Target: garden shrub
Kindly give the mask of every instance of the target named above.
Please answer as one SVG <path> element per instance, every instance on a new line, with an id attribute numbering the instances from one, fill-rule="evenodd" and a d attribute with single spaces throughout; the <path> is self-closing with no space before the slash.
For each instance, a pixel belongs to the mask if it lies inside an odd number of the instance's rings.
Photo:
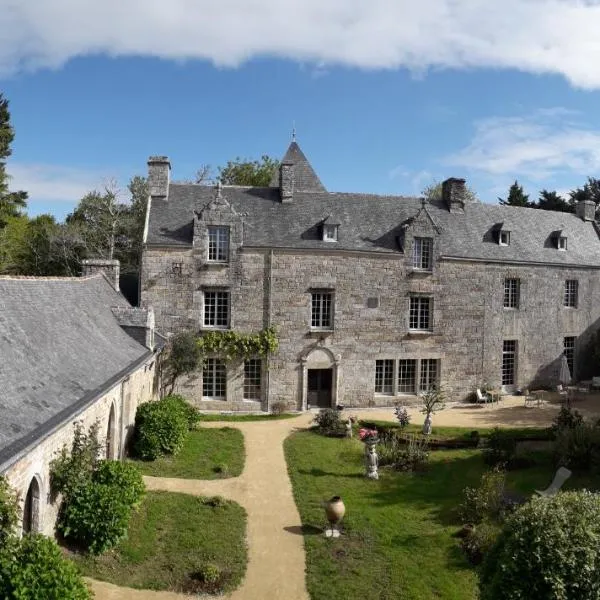
<path id="1" fill-rule="evenodd" d="M 20 539 L 13 537 L 0 545 L 0 598 L 20 600 L 89 600 L 93 596 L 73 563 L 65 558 L 54 540 L 38 534 L 29 534 Z"/>
<path id="2" fill-rule="evenodd" d="M 406 449 L 407 442 L 393 432 L 387 431 L 379 435 L 380 442 L 377 447 L 377 452 L 379 460 L 379 466 L 383 466 L 394 465 L 399 459 L 401 455 Z"/>
<path id="3" fill-rule="evenodd" d="M 321 409 L 314 419 L 317 425 L 319 433 L 326 435 L 339 435 L 345 432 L 345 426 L 340 417 L 340 412 L 336 409 L 329 408 L 325 409 Z"/>
<path id="4" fill-rule="evenodd" d="M 501 529 L 499 524 L 488 521 L 483 521 L 472 528 L 473 529 L 462 539 L 461 547 L 465 553 L 470 563 L 474 565 L 479 565 L 492 548 L 498 537 Z"/>
<path id="5" fill-rule="evenodd" d="M 590 468 L 600 466 L 600 428 L 587 423 L 583 422 L 573 426 L 559 430 L 556 436 L 554 448 L 554 454 L 556 465 L 565 466 L 575 470 L 589 470 Z"/>
<path id="6" fill-rule="evenodd" d="M 97 469 L 93 474 L 92 480 L 96 483 L 108 486 L 112 486 L 119 490 L 122 501 L 128 505 L 135 506 L 139 504 L 143 497 L 145 492 L 145 487 L 141 473 L 133 464 L 110 460 L 100 461 Z"/>
<path id="7" fill-rule="evenodd" d="M 394 469 L 408 472 L 422 470 L 426 467 L 429 458 L 428 445 L 428 440 L 423 437 L 414 435 L 409 437 L 408 444 L 404 445 L 398 452 L 393 463 Z"/>
<path id="8" fill-rule="evenodd" d="M 514 456 L 516 452 L 517 441 L 513 435 L 509 432 L 501 430 L 497 427 L 493 429 L 488 438 L 486 447 L 483 452 L 485 463 L 492 466 L 499 465 L 507 465 Z"/>
<path id="9" fill-rule="evenodd" d="M 562 406 L 550 429 L 553 438 L 557 437 L 558 433 L 566 429 L 571 429 L 583 424 L 584 420 L 582 415 L 576 410 Z"/>
<path id="10" fill-rule="evenodd" d="M 280 415 L 284 414 L 287 410 L 288 406 L 286 402 L 284 401 L 276 401 L 278 402 L 274 402 L 271 406 L 271 413 L 274 415 Z"/>
<path id="11" fill-rule="evenodd" d="M 221 569 L 217 565 L 210 563 L 201 566 L 198 572 L 200 577 L 202 581 L 206 583 L 213 584 L 217 583 L 221 577 Z"/>
<path id="12" fill-rule="evenodd" d="M 160 401 L 144 403 L 138 407 L 135 420 L 134 451 L 137 457 L 146 460 L 154 460 L 166 454 L 176 455 L 182 448 L 189 430 L 189 419 L 182 409 L 178 402 L 160 400 Z"/>
<path id="13" fill-rule="evenodd" d="M 394 412 L 397 420 L 400 427 L 403 428 L 410 424 L 410 416 L 406 407 L 400 404 L 395 406 Z"/>
<path id="14" fill-rule="evenodd" d="M 552 498 L 534 498 L 509 517 L 497 541 L 485 559 L 480 575 L 480 588 L 481 600 L 515 600 L 525 598 L 536 598 L 548 600 L 598 600 L 600 590 L 600 495 L 583 490 L 578 492 L 563 492 Z"/>
<path id="15" fill-rule="evenodd" d="M 190 430 L 194 429 L 196 424 L 200 421 L 201 415 L 197 408 L 192 405 L 181 395 L 172 394 L 163 398 L 163 399 L 159 401 L 168 411 L 179 411 L 186 419 L 188 423 L 188 427 Z"/>
<path id="16" fill-rule="evenodd" d="M 0 475 L 0 548 L 7 538 L 13 534 L 18 522 L 19 508 L 19 503 L 17 494 L 10 487 L 7 480 L 4 476 Z"/>
<path id="17" fill-rule="evenodd" d="M 466 487 L 463 491 L 463 501 L 459 507 L 459 515 L 463 523 L 476 525 L 487 520 L 500 521 L 503 517 L 504 501 L 503 503 L 506 475 L 501 467 L 498 466 L 490 471 L 483 473 L 481 478 L 479 487 L 475 488 L 471 487 Z"/>

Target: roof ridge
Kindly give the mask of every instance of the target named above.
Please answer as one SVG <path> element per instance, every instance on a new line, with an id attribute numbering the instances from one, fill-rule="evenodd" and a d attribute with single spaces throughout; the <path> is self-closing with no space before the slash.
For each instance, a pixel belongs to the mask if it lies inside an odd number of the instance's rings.
<path id="1" fill-rule="evenodd" d="M 78 282 L 86 281 L 97 278 L 103 277 L 102 271 L 86 276 L 44 276 L 22 275 L 0 275 L 0 280 L 21 280 L 44 281 L 80 281 Z"/>

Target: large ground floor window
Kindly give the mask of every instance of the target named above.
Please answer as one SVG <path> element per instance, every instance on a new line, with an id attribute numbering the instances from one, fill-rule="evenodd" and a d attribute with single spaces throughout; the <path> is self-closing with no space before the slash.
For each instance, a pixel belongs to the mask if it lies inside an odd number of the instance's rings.
<path id="1" fill-rule="evenodd" d="M 389 359 L 375 360 L 375 393 L 385 395 L 414 394 L 424 392 L 439 385 L 440 373 L 440 359 L 434 358 L 422 359 Z"/>
<path id="2" fill-rule="evenodd" d="M 222 400 L 226 399 L 226 368 L 223 360 L 214 358 L 209 358 L 205 360 L 203 371 L 202 385 L 203 393 L 203 398 L 213 400 Z"/>
<path id="3" fill-rule="evenodd" d="M 502 386 L 511 386 L 515 384 L 517 363 L 517 340 L 504 340 L 503 344 L 502 361 Z"/>
<path id="4" fill-rule="evenodd" d="M 570 373 L 572 379 L 575 379 L 575 349 L 576 337 L 565 337 L 563 340 L 563 352 L 567 360 L 568 365 Z"/>
<path id="5" fill-rule="evenodd" d="M 262 363 L 261 359 L 249 359 L 244 362 L 244 375 L 243 398 L 246 400 L 251 400 L 260 401 L 262 397 Z"/>

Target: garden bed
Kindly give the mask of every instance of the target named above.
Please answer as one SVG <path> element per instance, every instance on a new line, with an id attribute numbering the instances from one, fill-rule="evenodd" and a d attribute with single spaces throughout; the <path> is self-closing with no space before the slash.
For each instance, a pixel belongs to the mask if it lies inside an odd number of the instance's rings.
<path id="1" fill-rule="evenodd" d="M 234 414 L 228 413 L 224 414 L 206 413 L 201 413 L 199 420 L 211 422 L 217 421 L 230 422 L 244 422 L 281 420 L 293 418 L 300 416 L 303 413 L 297 412 L 298 413 L 270 414 Z"/>
<path id="2" fill-rule="evenodd" d="M 211 505 L 211 500 L 188 495 L 166 492 L 149 492 L 131 521 L 128 532 L 128 538 L 102 556 L 96 557 L 71 554 L 84 576 L 132 588 L 197 593 L 207 592 L 211 593 L 231 591 L 239 585 L 244 575 L 247 561 L 246 538 L 246 515 L 244 509 L 236 503 L 222 500 Z M 212 582 L 204 582 L 200 574 L 206 570 L 208 564 L 218 568 L 218 578 Z"/>
<path id="3" fill-rule="evenodd" d="M 175 456 L 162 457 L 153 461 L 133 460 L 134 463 L 144 475 L 163 477 L 198 479 L 212 479 L 239 476 L 243 470 L 245 457 L 243 434 L 237 429 L 227 427 L 219 429 L 201 428 L 190 432 L 180 453 Z"/>

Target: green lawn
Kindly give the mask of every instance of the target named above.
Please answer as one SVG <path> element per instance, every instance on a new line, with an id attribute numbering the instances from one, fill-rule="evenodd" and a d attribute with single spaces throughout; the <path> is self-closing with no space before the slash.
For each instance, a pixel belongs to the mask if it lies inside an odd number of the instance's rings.
<path id="1" fill-rule="evenodd" d="M 202 428 L 190 432 L 182 450 L 179 454 L 173 457 L 163 457 L 153 461 L 134 460 L 135 465 L 139 468 L 143 475 L 197 479 L 210 479 L 239 476 L 243 470 L 245 455 L 243 435 L 238 429 L 226 427 L 221 429 Z"/>
<path id="2" fill-rule="evenodd" d="M 299 416 L 303 413 L 285 413 L 280 415 L 272 414 L 217 414 L 212 413 L 208 414 L 201 414 L 200 419 L 202 421 L 213 421 L 236 422 L 261 421 L 267 421 L 287 419 L 294 418 Z"/>
<path id="3" fill-rule="evenodd" d="M 460 525 L 456 513 L 465 486 L 476 486 L 485 467 L 480 450 L 448 450 L 431 452 L 428 469 L 423 473 L 408 474 L 382 470 L 379 482 L 365 479 L 362 461 L 363 445 L 355 439 L 326 438 L 311 430 L 294 434 L 285 441 L 285 451 L 297 505 L 305 528 L 305 543 L 307 558 L 307 583 L 312 600 L 345 600 L 363 598 L 371 600 L 475 600 L 477 581 L 475 572 L 464 557 L 454 536 Z M 549 457 L 544 457 L 541 464 L 536 467 L 508 473 L 508 487 L 525 494 L 531 494 L 535 488 L 545 488 L 551 481 L 554 471 Z M 320 502 L 339 494 L 346 504 L 347 515 L 344 521 L 345 535 L 335 541 L 323 537 L 324 513 Z M 573 477 L 565 487 L 591 486 L 592 480 Z"/>
<path id="4" fill-rule="evenodd" d="M 193 593 L 200 592 L 231 591 L 239 585 L 245 573 L 247 558 L 245 538 L 246 532 L 246 515 L 244 509 L 236 503 L 226 502 L 219 506 L 212 506 L 205 499 L 183 494 L 164 492 L 149 492 L 131 521 L 127 538 L 114 549 L 99 557 L 76 555 L 72 556 L 84 575 L 119 585 L 141 589 L 168 590 Z M 218 566 L 221 572 L 220 582 L 212 586 L 203 583 L 198 573 L 202 566 L 209 563 Z"/>

